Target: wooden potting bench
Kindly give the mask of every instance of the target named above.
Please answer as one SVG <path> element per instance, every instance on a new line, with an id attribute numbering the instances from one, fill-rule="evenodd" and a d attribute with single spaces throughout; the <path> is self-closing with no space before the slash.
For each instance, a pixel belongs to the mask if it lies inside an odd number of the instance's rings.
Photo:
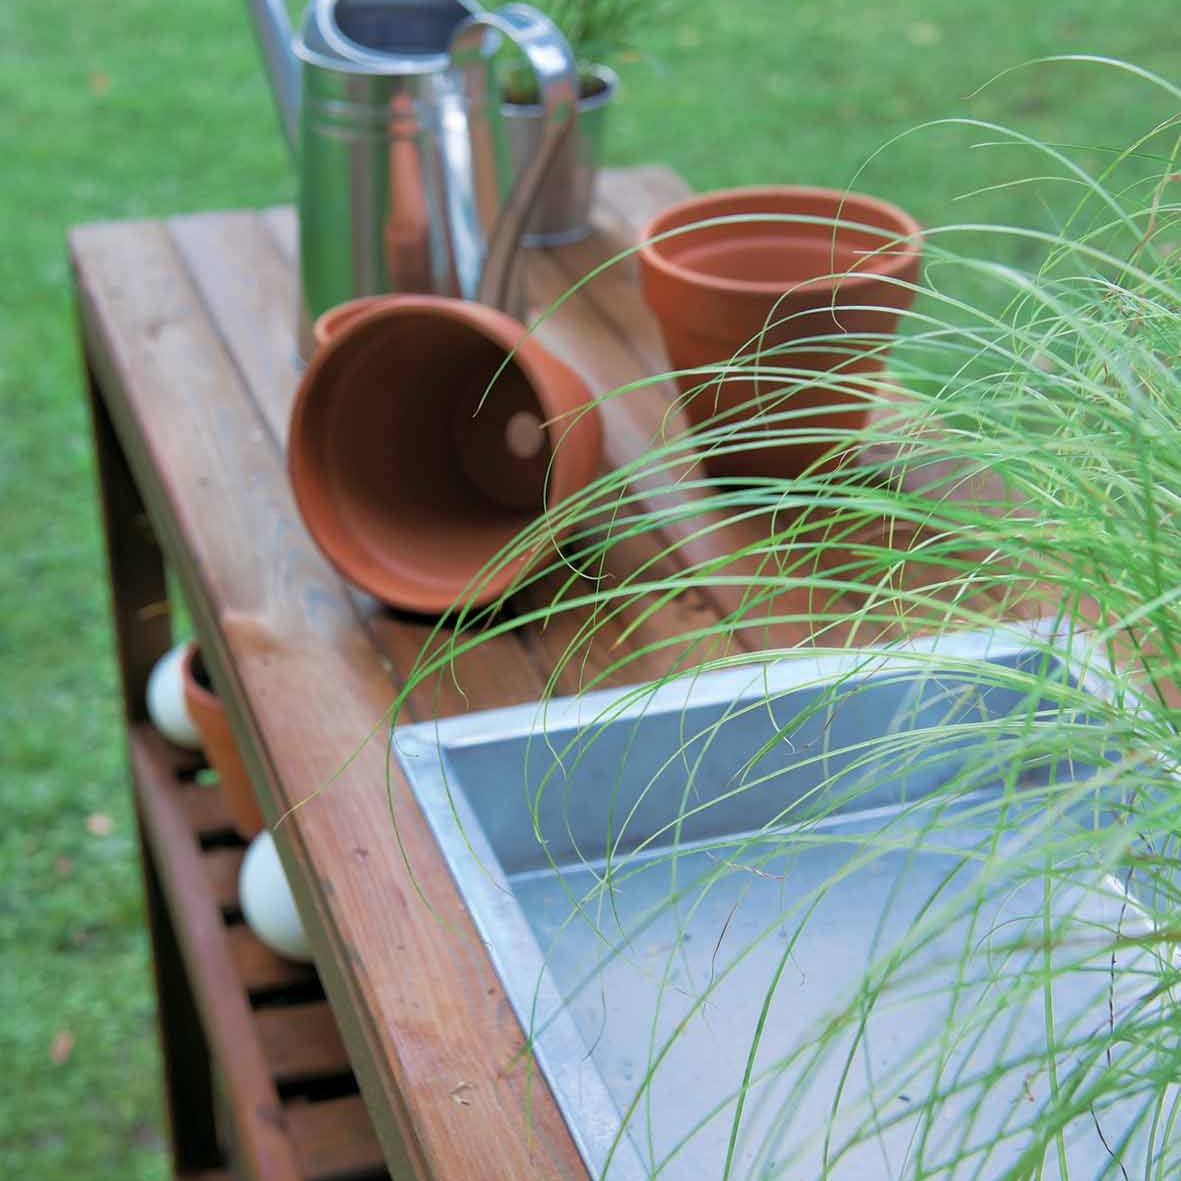
<path id="1" fill-rule="evenodd" d="M 384 609 L 343 582 L 313 545 L 293 504 L 283 461 L 289 407 L 296 384 L 294 220 L 286 208 L 81 226 L 70 237 L 109 559 L 111 592 L 153 948 L 171 1144 L 177 1174 L 317 1181 L 385 1176 L 452 1181 L 586 1178 L 586 1170 L 544 1081 L 525 1069 L 522 1031 L 409 788 L 387 763 L 383 714 L 431 629 L 430 622 Z M 168 598 L 179 587 L 264 811 L 275 837 L 315 952 L 314 970 L 271 955 L 241 921 L 235 888 L 243 847 L 199 761 L 163 741 L 147 721 L 143 698 L 148 672 L 173 641 Z M 643 304 L 631 264 L 604 273 L 545 321 L 541 337 L 600 393 L 667 368 L 653 322 Z M 411 698 L 414 719 L 537 699 L 580 621 L 564 616 L 548 627 L 496 640 Z M 543 308 L 593 265 L 633 240 L 639 224 L 686 190 L 679 178 L 657 166 L 608 173 L 602 180 L 591 239 L 528 258 L 530 304 Z M 562 667 L 556 688 L 567 693 L 626 652 L 647 651 L 625 671 L 630 682 L 664 672 L 681 650 L 659 645 L 735 608 L 741 590 L 681 595 L 624 637 L 630 616 L 610 622 L 583 660 Z M 667 389 L 650 387 L 604 405 L 608 461 L 617 465 L 639 456 L 670 423 Z M 808 639 L 805 622 L 775 625 L 743 644 L 794 644 Z M 633 538 L 613 560 L 638 564 L 661 552 L 665 539 Z M 682 559 L 728 542 L 725 532 L 682 547 Z M 806 621 L 808 603 L 790 605 Z"/>

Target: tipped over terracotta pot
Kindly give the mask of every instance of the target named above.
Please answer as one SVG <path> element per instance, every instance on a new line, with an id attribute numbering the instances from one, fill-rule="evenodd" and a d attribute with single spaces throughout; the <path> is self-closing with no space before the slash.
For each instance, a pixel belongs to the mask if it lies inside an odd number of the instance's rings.
<path id="1" fill-rule="evenodd" d="M 313 327 L 314 346 L 318 349 L 339 333 L 349 323 L 365 313 L 395 297 L 388 294 L 359 297 L 334 306 L 316 318 Z"/>
<path id="2" fill-rule="evenodd" d="M 202 746 L 208 763 L 216 771 L 223 796 L 235 828 L 244 839 L 250 840 L 264 828 L 264 819 L 248 775 L 240 757 L 225 709 L 214 689 L 197 645 L 194 641 L 185 648 L 182 663 L 182 682 L 186 707 L 200 734 Z"/>
<path id="3" fill-rule="evenodd" d="M 298 508 L 315 542 L 346 578 L 388 604 L 415 612 L 438 613 L 460 602 L 476 605 L 496 600 L 525 568 L 548 552 L 544 545 L 485 571 L 485 567 L 527 525 L 586 485 L 598 472 L 602 456 L 601 425 L 584 382 L 509 316 L 479 304 L 438 296 L 388 296 L 337 323 L 310 362 L 295 397 L 288 442 L 288 469 Z"/>
<path id="4" fill-rule="evenodd" d="M 900 314 L 912 303 L 920 265 L 921 229 L 913 217 L 892 204 L 863 194 L 800 186 L 771 186 L 715 192 L 692 197 L 661 212 L 643 229 L 638 257 L 643 294 L 658 320 L 672 367 L 685 370 L 722 364 L 739 354 L 760 354 L 765 364 L 805 372 L 794 378 L 711 377 L 688 374 L 678 378 L 688 416 L 696 428 L 733 423 L 735 448 L 706 449 L 703 460 L 712 475 L 733 478 L 794 475 L 823 460 L 839 461 L 841 433 L 853 434 L 865 423 L 869 408 L 864 386 L 885 367 L 882 340 L 895 332 Z M 759 421 L 759 413 L 793 416 L 789 428 L 801 430 L 801 441 L 788 443 L 779 438 L 788 423 Z M 748 219 L 709 226 L 696 223 L 733 216 Z"/>

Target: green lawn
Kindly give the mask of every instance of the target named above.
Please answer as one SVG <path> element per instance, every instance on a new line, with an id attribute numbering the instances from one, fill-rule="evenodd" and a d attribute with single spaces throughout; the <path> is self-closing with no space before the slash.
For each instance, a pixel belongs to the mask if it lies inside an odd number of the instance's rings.
<path id="1" fill-rule="evenodd" d="M 117 726 L 115 680 L 89 449 L 71 317 L 64 233 L 73 222 L 272 203 L 292 197 L 292 178 L 239 0 L 163 4 L 137 0 L 8 0 L 0 6 L 0 599 L 0 795 L 6 823 L 0 836 L 0 1116 L 0 1153 L 7 1175 L 41 1179 L 164 1177 L 152 1008 L 134 843 Z M 1164 72 L 1175 62 L 1175 17 L 1169 5 L 1130 0 L 877 0 L 683 0 L 676 17 L 647 36 L 643 51 L 619 65 L 626 84 L 611 130 L 611 161 L 667 160 L 699 188 L 776 180 L 846 185 L 879 146 L 927 120 L 958 114 L 1010 123 L 1047 140 L 1086 145 L 1089 164 L 1175 113 L 1160 92 L 1116 71 L 1077 66 L 1024 69 L 971 93 L 1005 68 L 1050 53 L 1100 53 Z M 1054 185 L 1009 189 L 959 201 L 976 188 L 1031 170 L 1031 157 L 1020 149 L 973 150 L 987 135 L 964 128 L 917 130 L 875 157 L 856 183 L 909 207 L 926 223 L 992 217 L 1018 221 L 1053 217 Z"/>

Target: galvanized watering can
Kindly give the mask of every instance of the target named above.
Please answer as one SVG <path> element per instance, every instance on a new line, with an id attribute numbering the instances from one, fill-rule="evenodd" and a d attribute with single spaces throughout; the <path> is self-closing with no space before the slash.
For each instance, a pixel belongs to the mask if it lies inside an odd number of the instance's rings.
<path id="1" fill-rule="evenodd" d="M 519 316 L 512 267 L 524 224 L 550 164 L 573 124 L 577 94 L 576 69 L 570 48 L 550 19 L 523 3 L 484 13 L 472 0 L 311 0 L 296 38 L 281 0 L 247 0 L 287 135 L 297 161 L 300 270 L 300 349 L 305 357 L 311 351 L 311 322 L 328 308 L 360 295 L 423 292 L 477 300 Z M 548 122 L 538 150 L 513 177 L 492 59 L 503 34 L 525 53 L 538 78 Z"/>

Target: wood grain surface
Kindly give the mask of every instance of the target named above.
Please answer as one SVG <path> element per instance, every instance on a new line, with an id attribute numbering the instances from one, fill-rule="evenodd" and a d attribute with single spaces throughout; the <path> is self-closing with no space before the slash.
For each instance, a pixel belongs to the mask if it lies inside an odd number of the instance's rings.
<path id="1" fill-rule="evenodd" d="M 285 1080 L 348 1055 L 391 1174 L 399 1180 L 586 1178 L 586 1171 L 546 1085 L 524 1052 L 525 1038 L 415 799 L 388 752 L 388 708 L 425 645 L 449 640 L 429 622 L 384 608 L 344 583 L 311 542 L 294 505 L 284 468 L 287 421 L 296 384 L 294 230 L 290 209 L 199 215 L 158 222 L 93 224 L 70 234 L 84 346 L 106 429 L 137 488 L 155 536 L 181 585 L 212 675 L 296 895 L 344 1050 L 313 1007 L 288 1024 L 268 1017 L 245 1103 L 273 1102 L 272 1070 Z M 560 250 L 530 254 L 526 285 L 544 343 L 576 367 L 596 394 L 641 383 L 603 404 L 608 463 L 627 464 L 682 427 L 669 388 L 649 380 L 666 366 L 656 326 L 643 304 L 630 259 L 608 269 L 555 309 L 559 294 L 632 242 L 644 220 L 688 190 L 665 168 L 645 167 L 603 176 L 592 238 Z M 728 585 L 677 596 L 641 621 L 635 606 L 605 624 L 592 645 L 579 641 L 589 616 L 571 612 L 542 628 L 498 637 L 410 696 L 407 715 L 420 719 L 536 699 L 555 670 L 557 690 L 571 693 L 602 676 L 614 684 L 657 677 L 697 652 L 683 637 L 739 608 L 751 565 L 738 563 Z M 759 536 L 760 523 L 713 520 L 707 534 L 689 512 L 662 532 L 613 546 L 603 576 L 620 580 L 647 563 L 658 577 L 680 564 L 714 559 Z M 300 986 L 310 973 L 279 960 L 233 926 L 209 971 L 245 981 L 249 994 Z M 318 1150 L 319 1107 L 276 1149 L 258 1128 L 248 1150 L 262 1177 L 296 1177 Z M 771 624 L 737 633 L 733 642 L 746 648 L 793 646 L 808 640 L 810 599 L 801 589 L 766 605 Z M 207 851 L 193 862 L 209 911 L 232 909 L 238 851 Z M 185 809 L 210 831 L 225 820 L 214 798 L 194 796 L 151 823 L 178 825 Z M 130 649 L 127 715 L 141 718 L 145 657 Z M 561 589 L 557 576 L 530 588 L 521 605 L 540 606 Z M 654 503 L 678 503 L 666 477 L 639 488 Z M 141 776 L 154 775 L 151 744 L 135 751 Z M 341 1099 L 340 1120 L 364 1116 L 356 1097 Z M 356 1170 L 374 1166 L 360 1131 Z M 197 932 L 211 917 L 189 914 Z"/>

